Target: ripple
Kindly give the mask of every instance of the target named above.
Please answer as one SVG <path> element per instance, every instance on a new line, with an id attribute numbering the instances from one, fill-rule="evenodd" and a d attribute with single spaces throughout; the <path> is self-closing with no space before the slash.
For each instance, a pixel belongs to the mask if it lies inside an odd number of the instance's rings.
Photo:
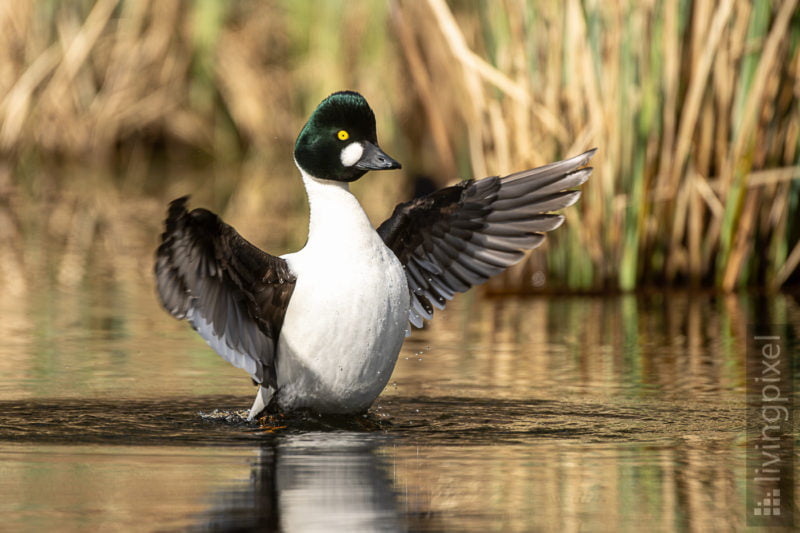
<path id="1" fill-rule="evenodd" d="M 743 404 L 705 402 L 701 404 L 641 400 L 605 402 L 594 399 L 504 399 L 449 396 L 407 398 L 389 396 L 381 398 L 366 416 L 322 416 L 308 412 L 262 419 L 260 423 L 246 421 L 246 411 L 229 407 L 242 405 L 237 396 L 200 396 L 191 400 L 172 398 L 129 401 L 58 399 L 0 403 L 0 440 L 65 444 L 86 443 L 184 445 L 248 445 L 280 435 L 319 432 L 351 431 L 381 434 L 406 441 L 418 441 L 430 445 L 453 445 L 520 444 L 546 440 L 566 442 L 663 443 L 693 435 L 706 439 L 733 438 L 744 429 L 745 412 Z"/>

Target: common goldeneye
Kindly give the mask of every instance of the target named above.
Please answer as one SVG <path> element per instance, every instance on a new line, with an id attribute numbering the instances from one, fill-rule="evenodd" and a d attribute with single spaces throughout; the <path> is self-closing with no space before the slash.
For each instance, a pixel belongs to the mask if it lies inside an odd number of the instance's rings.
<path id="1" fill-rule="evenodd" d="M 284 411 L 307 407 L 321 413 L 347 414 L 365 412 L 388 383 L 410 324 L 419 327 L 458 292 L 463 292 L 508 268 L 544 240 L 544 233 L 561 226 L 564 216 L 551 213 L 575 203 L 592 169 L 585 167 L 595 150 L 553 164 L 504 176 L 465 181 L 398 205 L 391 216 L 375 230 L 348 185 L 370 170 L 400 169 L 401 165 L 381 150 L 377 142 L 375 117 L 366 100 L 356 92 L 342 90 L 322 100 L 299 134 L 293 156 L 302 177 L 311 207 L 307 244 L 299 251 L 277 257 L 256 248 L 213 213 L 204 209 L 187 210 L 188 196 L 172 201 L 156 255 L 155 275 L 161 303 L 175 318 L 188 320 L 213 349 L 226 360 L 249 373 L 259 388 L 247 420 L 251 420 L 272 403 Z"/>

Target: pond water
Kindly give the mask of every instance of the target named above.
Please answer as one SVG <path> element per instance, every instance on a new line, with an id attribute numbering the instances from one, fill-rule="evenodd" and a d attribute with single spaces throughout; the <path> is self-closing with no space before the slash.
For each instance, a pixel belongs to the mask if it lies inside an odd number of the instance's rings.
<path id="1" fill-rule="evenodd" d="M 365 419 L 338 420 L 306 418 L 268 427 L 249 426 L 235 416 L 249 406 L 255 391 L 246 375 L 218 358 L 186 324 L 176 322 L 158 307 L 150 279 L 111 282 L 100 277 L 75 289 L 33 286 L 5 296 L 0 305 L 0 498 L 1 529 L 37 531 L 133 530 L 438 531 L 600 531 L 739 530 L 745 528 L 745 326 L 754 320 L 785 324 L 796 354 L 800 309 L 796 295 L 722 296 L 682 293 L 611 296 L 556 296 L 489 298 L 465 294 L 407 341 L 389 385 Z"/>

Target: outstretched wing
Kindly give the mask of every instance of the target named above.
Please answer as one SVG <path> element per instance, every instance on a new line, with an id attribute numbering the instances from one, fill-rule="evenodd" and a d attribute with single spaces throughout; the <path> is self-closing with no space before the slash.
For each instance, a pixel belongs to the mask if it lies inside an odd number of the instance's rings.
<path id="1" fill-rule="evenodd" d="M 432 318 L 434 306 L 441 310 L 456 292 L 463 292 L 499 273 L 523 258 L 524 252 L 537 246 L 545 239 L 544 232 L 551 231 L 562 224 L 564 216 L 550 213 L 576 203 L 580 195 L 579 190 L 569 190 L 584 183 L 592 171 L 590 167 L 582 168 L 595 153 L 595 148 L 573 158 L 505 176 L 466 181 L 397 206 L 391 217 L 378 227 L 378 233 L 404 266 L 411 295 L 410 322 L 420 328 L 424 319 Z"/>
<path id="2" fill-rule="evenodd" d="M 205 209 L 186 210 L 188 196 L 174 200 L 170 205 L 161 244 L 157 249 L 155 271 L 158 291 L 162 304 L 168 312 L 178 319 L 187 319 L 216 352 L 232 364 L 249 372 L 256 382 L 276 386 L 275 357 L 277 342 L 289 300 L 296 282 L 285 260 L 265 253 L 247 241 L 215 214 Z"/>

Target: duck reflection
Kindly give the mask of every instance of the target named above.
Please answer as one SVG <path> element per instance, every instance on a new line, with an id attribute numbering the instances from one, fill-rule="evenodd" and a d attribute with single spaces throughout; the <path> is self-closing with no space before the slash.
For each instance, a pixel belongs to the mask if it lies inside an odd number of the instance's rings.
<path id="1" fill-rule="evenodd" d="M 217 531 L 243 531 L 248 530 L 271 531 L 392 531 L 405 530 L 397 508 L 397 498 L 387 465 L 379 450 L 387 438 L 379 435 L 350 432 L 320 433 L 278 436 L 262 445 L 258 458 L 252 465 L 251 478 L 245 487 L 215 494 L 216 505 L 195 529 Z"/>

